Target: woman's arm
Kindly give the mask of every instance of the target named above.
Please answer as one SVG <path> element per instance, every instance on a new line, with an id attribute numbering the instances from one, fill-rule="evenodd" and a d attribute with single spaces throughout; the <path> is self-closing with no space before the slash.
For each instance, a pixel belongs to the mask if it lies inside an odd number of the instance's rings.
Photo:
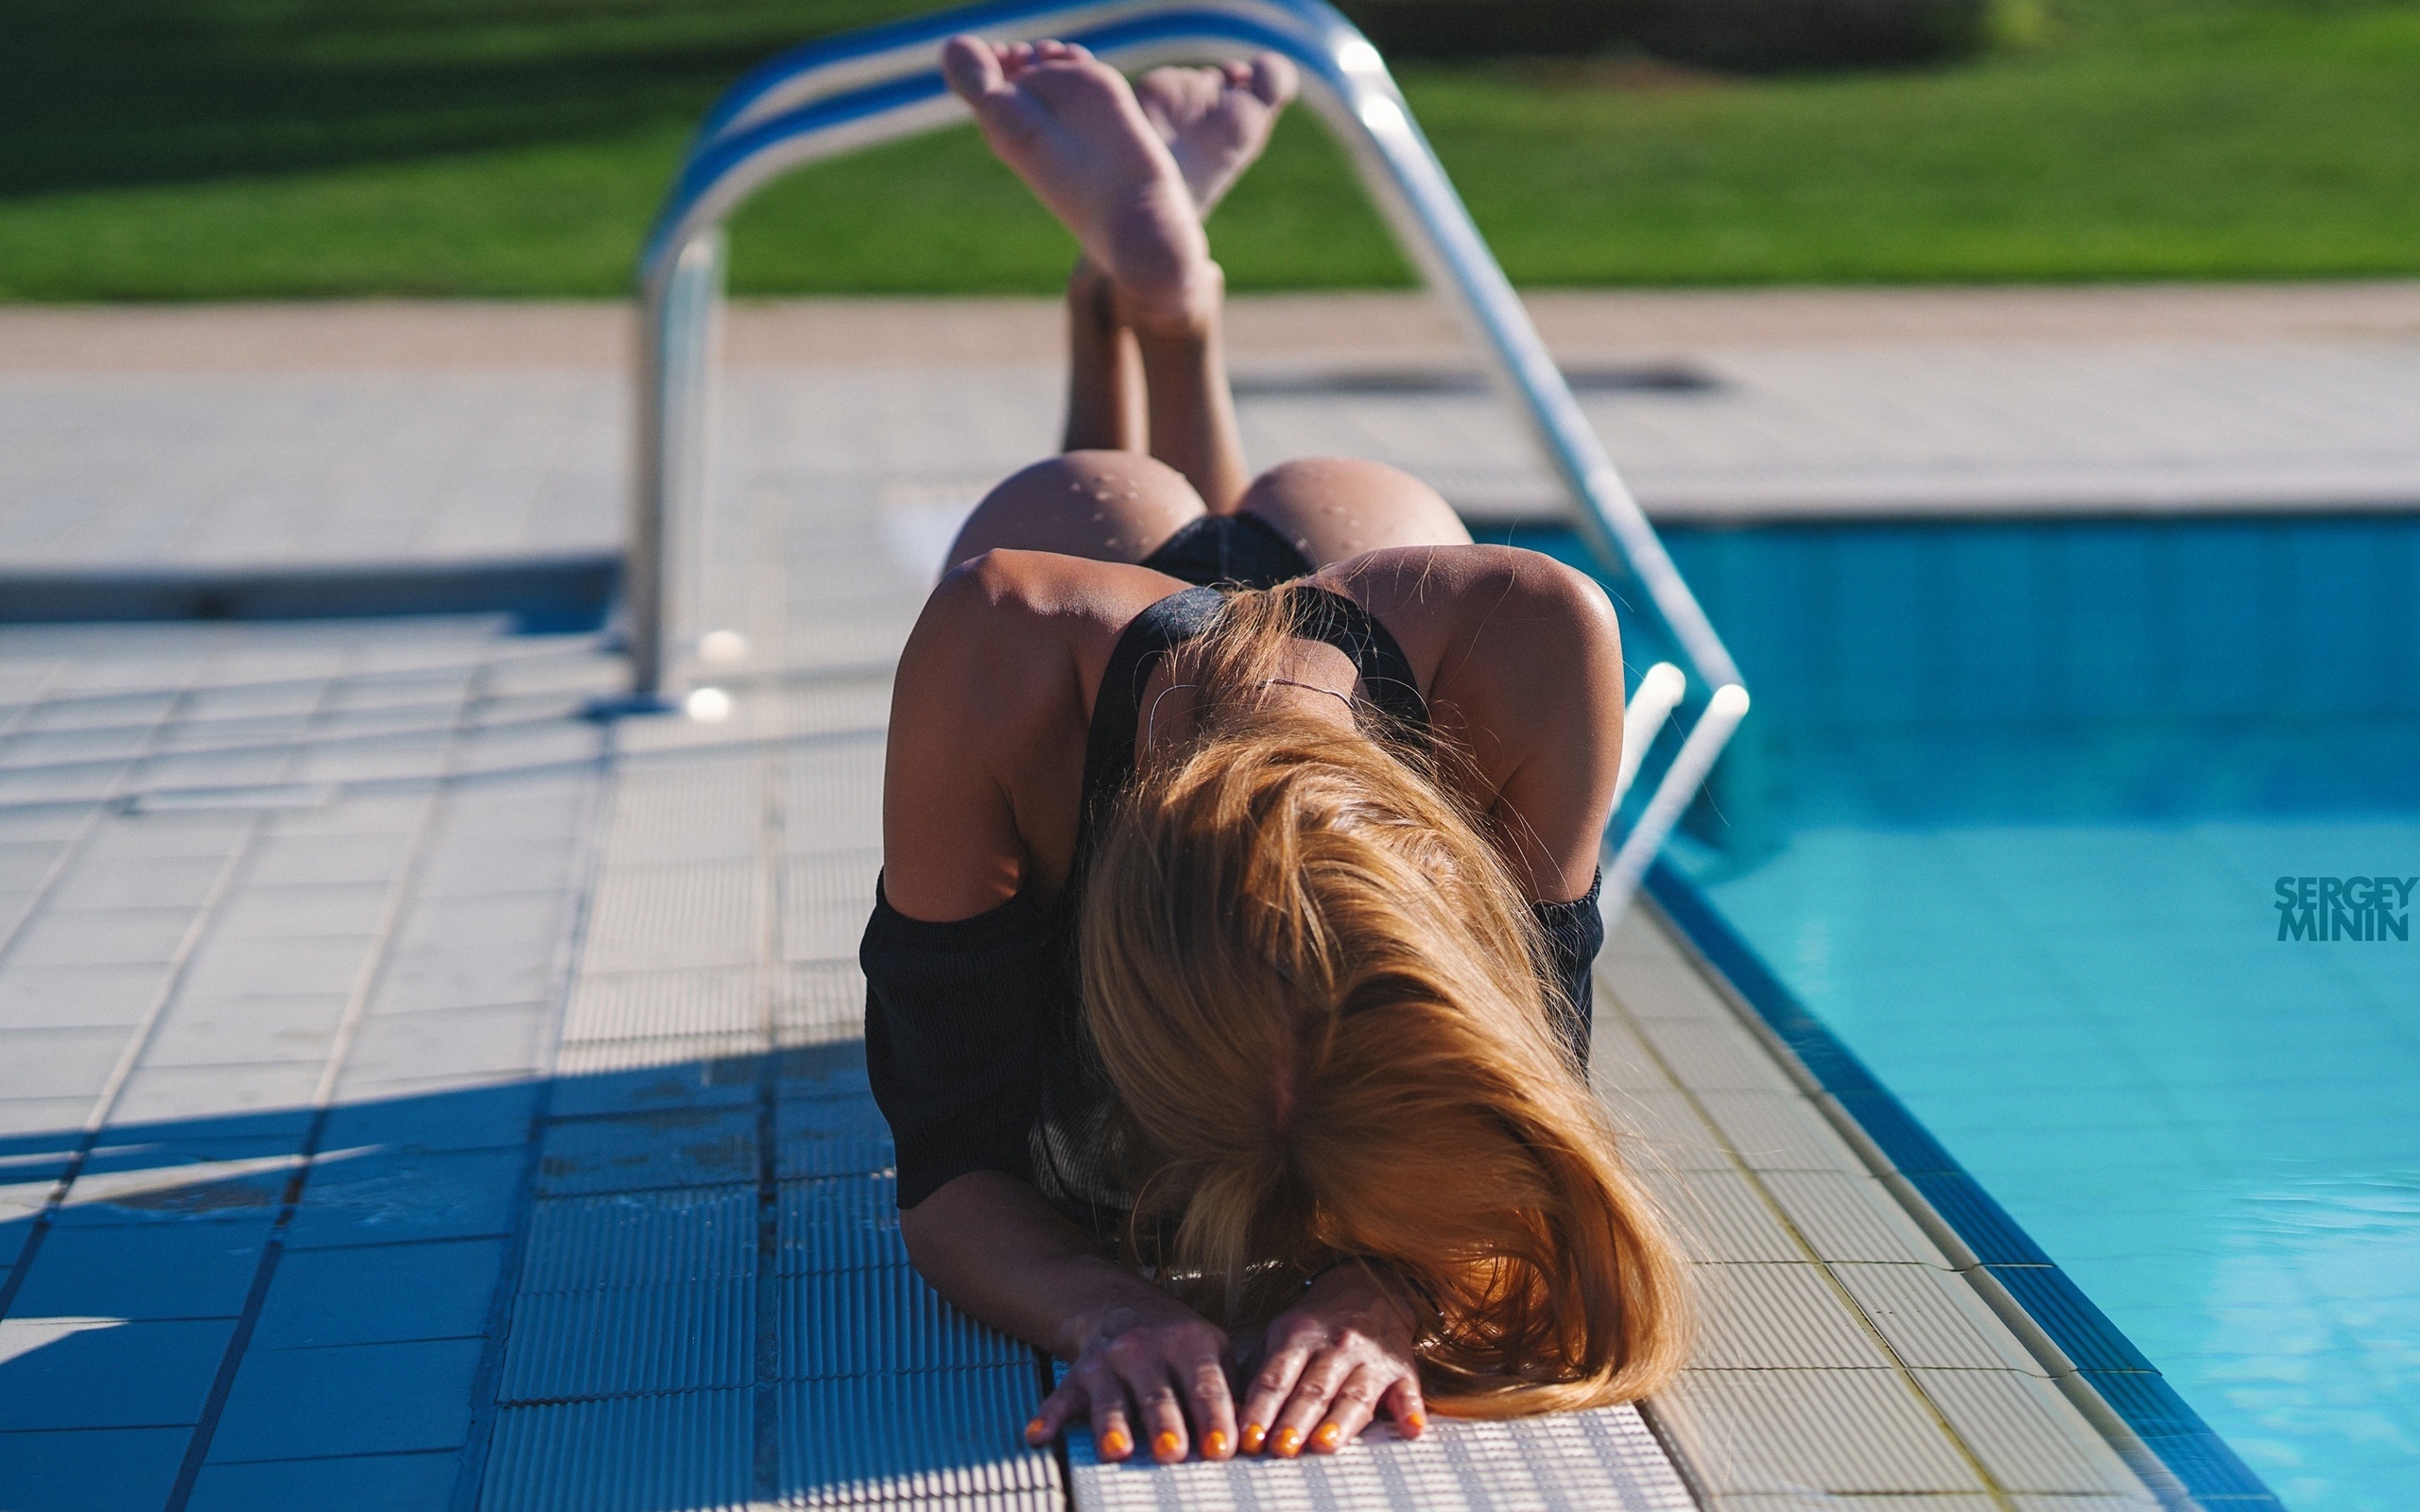
<path id="1" fill-rule="evenodd" d="M 943 579 L 910 637 L 896 679 L 885 790 L 884 900 L 906 919 L 877 924 L 886 941 L 917 938 L 920 977 L 893 963 L 873 985 L 883 1012 L 904 1011 L 939 982 L 964 978 L 968 967 L 942 962 L 931 936 L 995 911 L 1036 880 L 1055 886 L 1072 848 L 1086 716 L 1086 625 L 1096 636 L 1104 616 L 1059 560 L 1006 552 L 977 558 Z M 1043 1443 L 1071 1420 L 1088 1418 L 1102 1458 L 1122 1460 L 1141 1446 L 1158 1459 L 1233 1453 L 1236 1424 L 1222 1366 L 1225 1334 L 1143 1278 L 1113 1263 L 1014 1174 L 964 1167 L 977 1158 L 942 1140 L 934 1157 L 960 1169 L 901 1213 L 902 1231 L 915 1267 L 941 1295 L 970 1314 L 1074 1362 L 1065 1385 L 1045 1401 L 1028 1435 Z M 870 1023 L 878 1088 L 895 1085 L 915 1110 L 943 1109 L 973 1082 L 1009 1071 L 1037 1027 L 1022 1021 L 1030 983 L 1002 980 L 985 993 L 978 1025 Z M 1033 949 L 971 957 L 1019 978 L 1046 969 L 1047 912 L 1035 907 L 1014 928 Z M 992 1107 L 1014 1090 L 1005 1085 L 980 1094 L 980 1108 L 939 1119 L 958 1135 L 982 1123 L 1020 1123 Z M 934 1119 L 913 1117 L 901 1135 L 905 1160 Z M 983 1129 L 981 1144 L 1022 1143 L 1023 1127 Z M 967 1067 L 949 1069 L 981 1042 L 994 1040 Z"/>

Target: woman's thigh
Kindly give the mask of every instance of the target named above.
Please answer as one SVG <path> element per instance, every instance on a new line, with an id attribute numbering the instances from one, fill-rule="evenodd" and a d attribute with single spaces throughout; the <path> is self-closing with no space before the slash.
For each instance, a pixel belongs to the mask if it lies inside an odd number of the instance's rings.
<path id="1" fill-rule="evenodd" d="M 994 548 L 1045 551 L 1107 561 L 1138 563 L 1182 527 L 1205 514 L 1203 500 L 1181 472 L 1143 454 L 1119 451 L 1076 451 L 1054 456 L 1022 470 L 994 488 L 970 515 L 949 551 L 946 566 L 953 567 Z"/>
<path id="2" fill-rule="evenodd" d="M 1346 458 L 1303 458 L 1282 464 L 1256 478 L 1237 507 L 1260 517 L 1294 544 L 1316 566 L 1323 566 L 1374 550 L 1411 545 L 1470 543 L 1473 538 L 1461 519 L 1437 491 L 1412 475 L 1380 463 Z"/>

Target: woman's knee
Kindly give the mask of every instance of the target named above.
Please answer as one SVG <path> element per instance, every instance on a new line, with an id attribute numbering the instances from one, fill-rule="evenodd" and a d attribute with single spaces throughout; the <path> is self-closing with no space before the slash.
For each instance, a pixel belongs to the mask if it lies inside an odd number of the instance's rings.
<path id="1" fill-rule="evenodd" d="M 1417 477 L 1386 464 L 1355 458 L 1309 457 L 1284 462 L 1258 476 L 1237 506 L 1263 518 L 1322 565 L 1373 550 L 1409 545 L 1468 543 L 1473 537 L 1443 496 Z"/>
<path id="2" fill-rule="evenodd" d="M 1023 469 L 994 488 L 969 516 L 947 555 L 947 566 L 954 566 L 994 548 L 1043 550 L 1109 561 L 1138 562 L 1183 525 L 1205 512 L 1201 499 L 1181 472 L 1144 454 L 1120 451 L 1075 451 L 1056 455 Z"/>

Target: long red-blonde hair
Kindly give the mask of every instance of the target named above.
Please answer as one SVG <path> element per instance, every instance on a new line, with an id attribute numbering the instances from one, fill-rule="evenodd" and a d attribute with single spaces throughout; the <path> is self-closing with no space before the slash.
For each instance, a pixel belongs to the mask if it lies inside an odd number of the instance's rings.
<path id="1" fill-rule="evenodd" d="M 1105 1068 L 1155 1165 L 1143 1188 L 1148 1214 L 1174 1225 L 1166 1272 L 1193 1278 L 1230 1324 L 1270 1316 L 1306 1276 L 1344 1256 L 1382 1261 L 1435 1300 L 1435 1326 L 1421 1347 L 1426 1390 L 1438 1407 L 1468 1415 L 1508 1416 L 1630 1400 L 1653 1392 L 1679 1367 L 1689 1333 L 1684 1269 L 1659 1213 L 1622 1159 L 1618 1137 L 1549 1024 L 1535 923 L 1503 862 L 1421 744 L 1275 709 L 1267 694 L 1296 621 L 1288 590 L 1236 595 L 1193 655 L 1197 734 L 1183 750 L 1149 764 L 1098 837 L 1079 927 L 1085 1013 Z"/>

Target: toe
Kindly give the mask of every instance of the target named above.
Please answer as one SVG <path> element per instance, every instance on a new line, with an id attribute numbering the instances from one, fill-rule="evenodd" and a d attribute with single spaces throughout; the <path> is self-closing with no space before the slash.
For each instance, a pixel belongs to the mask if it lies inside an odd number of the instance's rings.
<path id="1" fill-rule="evenodd" d="M 1006 81 L 1001 52 L 977 38 L 962 35 L 950 38 L 943 45 L 942 55 L 942 73 L 953 91 L 970 102 L 1005 89 Z"/>
<path id="2" fill-rule="evenodd" d="M 1292 62 L 1277 53 L 1265 51 L 1253 60 L 1251 67 L 1253 92 L 1266 103 L 1274 106 L 1283 104 L 1294 97 L 1299 86 L 1299 74 Z"/>

